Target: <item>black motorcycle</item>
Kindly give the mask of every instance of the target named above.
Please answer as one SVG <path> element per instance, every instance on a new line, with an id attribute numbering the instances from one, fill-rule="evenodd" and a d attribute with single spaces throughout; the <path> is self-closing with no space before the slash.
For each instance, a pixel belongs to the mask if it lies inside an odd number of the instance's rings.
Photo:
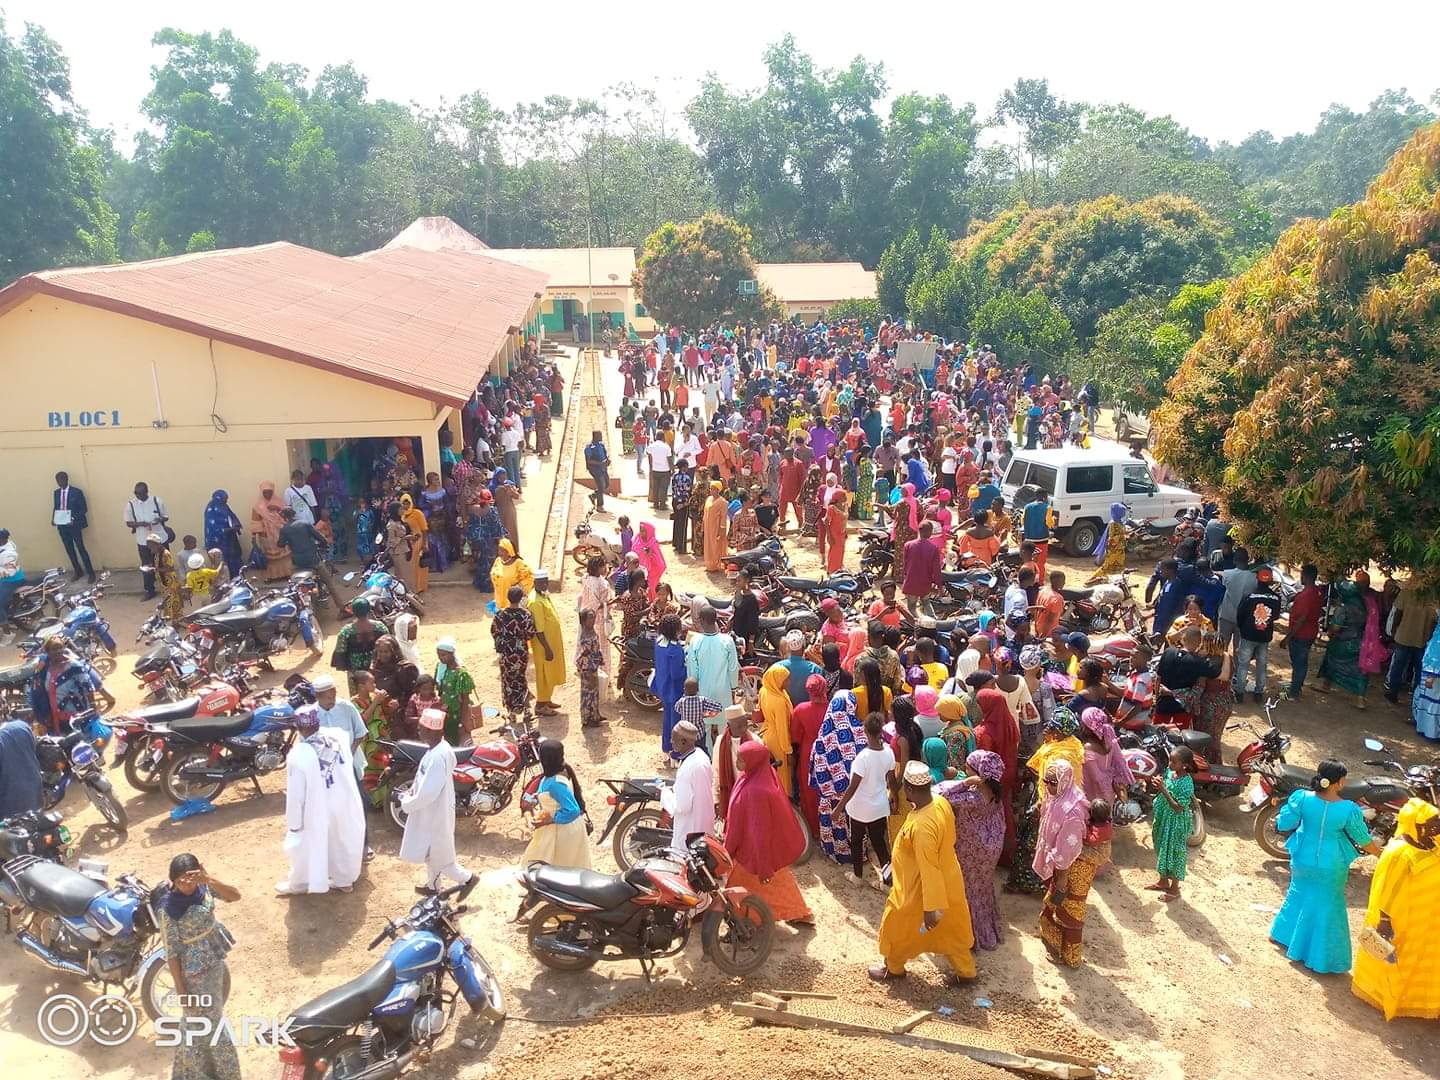
<path id="1" fill-rule="evenodd" d="M 128 830 L 128 814 L 116 796 L 109 780 L 104 773 L 103 747 L 110 737 L 110 731 L 92 711 L 72 718 L 72 729 L 63 735 L 45 735 L 35 739 L 35 751 L 41 774 L 44 809 L 48 810 L 60 804 L 72 784 L 80 784 L 86 796 L 110 825 L 123 834 Z"/>
<path id="2" fill-rule="evenodd" d="M 30 810 L 0 821 L 0 863 L 24 856 L 33 856 L 45 861 L 63 864 L 66 860 L 71 838 L 68 828 L 61 824 L 63 816 L 54 810 Z"/>
<path id="3" fill-rule="evenodd" d="M 29 577 L 12 596 L 5 611 L 0 613 L 0 644 L 9 644 L 17 634 L 33 635 L 42 624 L 58 621 L 61 617 L 61 594 L 67 579 L 64 571 L 59 567 L 47 569 L 40 577 Z"/>

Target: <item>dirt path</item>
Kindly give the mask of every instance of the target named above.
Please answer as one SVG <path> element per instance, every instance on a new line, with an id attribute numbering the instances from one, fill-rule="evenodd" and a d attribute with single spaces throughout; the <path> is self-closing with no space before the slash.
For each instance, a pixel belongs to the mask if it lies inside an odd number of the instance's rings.
<path id="1" fill-rule="evenodd" d="M 1108 1061 L 1120 1075 L 1149 1078 L 1363 1073 L 1394 1080 L 1435 1076 L 1440 1064 L 1435 1025 L 1384 1019 L 1351 996 L 1347 977 L 1317 977 L 1288 963 L 1265 938 L 1285 891 L 1287 871 L 1265 858 L 1250 836 L 1250 820 L 1233 805 L 1212 808 L 1209 840 L 1192 858 L 1183 902 L 1164 906 L 1141 888 L 1154 876 L 1148 831 L 1128 829 L 1114 843 L 1117 870 L 1099 879 L 1092 894 L 1082 969 L 1062 971 L 1047 961 L 1035 933 L 1038 900 L 1001 895 L 1006 938 L 998 951 L 979 954 L 979 982 L 963 991 L 944 989 L 929 962 L 916 962 L 906 983 L 878 988 L 865 979 L 883 899 L 818 856 L 796 874 L 818 921 L 814 931 L 780 928 L 777 954 L 764 972 L 743 984 L 721 980 L 693 944 L 649 994 L 634 963 L 605 964 L 585 974 L 561 976 L 534 963 L 510 920 L 518 899 L 510 869 L 526 843 L 517 810 L 458 825 L 460 859 L 484 875 L 463 925 L 498 972 L 516 1017 L 592 1020 L 561 1028 L 514 1019 L 496 1033 L 462 1014 L 419 1076 L 581 1078 L 833 1077 L 898 1070 L 968 1078 L 995 1076 L 993 1070 L 845 1036 L 750 1028 L 720 1006 L 755 989 L 812 987 L 900 1010 L 946 1004 L 958 1010 L 957 1019 L 1035 1040 L 1065 1040 Z M 396 858 L 400 835 L 378 816 L 370 817 L 371 839 L 379 853 L 353 894 L 277 900 L 271 886 L 283 876 L 283 776 L 265 777 L 260 796 L 242 786 L 222 794 L 215 813 L 172 824 L 164 795 L 138 796 L 112 771 L 134 825 L 125 843 L 116 845 L 78 794 L 63 805 L 83 852 L 156 883 L 174 853 L 194 850 L 216 876 L 241 888 L 244 899 L 222 912 L 234 935 L 232 1016 L 281 1014 L 361 972 L 376 958 L 363 948 L 384 920 L 406 912 L 421 874 Z M 91 1076 L 118 1079 L 163 1074 L 170 1063 L 146 1032 L 119 1049 L 49 1047 L 36 1032 L 35 1009 L 48 992 L 91 992 L 49 972 L 0 942 L 0 1059 L 27 1077 Z M 542 721 L 544 734 L 562 739 L 591 799 L 599 799 L 601 776 L 653 775 L 659 762 L 658 715 L 611 704 L 608 729 L 580 732 L 577 684 L 573 676 L 558 694 L 562 715 Z M 1334 752 L 1358 767 L 1363 735 L 1373 733 L 1417 756 L 1424 751 L 1398 713 L 1377 706 L 1366 716 L 1317 695 L 1279 714 L 1294 739 L 1291 760 L 1308 765 Z M 452 635 L 486 702 L 498 702 L 498 676 L 481 598 L 467 587 L 432 587 L 421 633 L 425 656 L 441 635 Z M 726 588 L 691 559 L 667 553 L 675 586 Z M 120 597 L 104 605 L 122 643 L 144 616 L 138 600 Z M 1352 928 L 1358 928 L 1374 859 L 1356 863 L 1348 891 Z M 245 1076 L 277 1075 L 273 1050 L 242 1050 Z M 575 577 L 569 574 L 556 604 L 564 615 L 567 654 L 573 648 Z M 129 649 L 112 684 L 123 706 L 135 705 Z M 601 528 L 626 511 L 635 522 L 649 516 L 643 497 L 616 500 Z M 799 573 L 817 570 L 815 551 L 806 544 L 795 551 Z M 527 497 L 523 514 L 543 515 L 548 499 Z M 611 867 L 608 850 L 595 849 L 596 868 Z M 1235 719 L 1256 720 L 1258 708 L 1244 704 Z M 583 512 L 583 491 L 572 490 L 572 513 Z M 286 658 L 302 672 L 313 666 L 298 653 Z M 1232 758 L 1244 735 L 1231 733 L 1226 753 Z M 614 1012 L 660 1014 L 660 1020 L 613 1016 Z M 578 420 L 587 436 L 595 416 L 583 410 Z M 988 1011 L 971 1005 L 981 995 L 995 1003 Z"/>

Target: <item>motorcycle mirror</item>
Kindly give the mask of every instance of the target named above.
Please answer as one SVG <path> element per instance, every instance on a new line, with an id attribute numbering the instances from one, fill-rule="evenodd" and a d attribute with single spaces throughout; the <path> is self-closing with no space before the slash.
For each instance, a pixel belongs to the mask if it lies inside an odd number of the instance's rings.
<path id="1" fill-rule="evenodd" d="M 1380 752 L 1385 750 L 1384 744 L 1378 740 L 1368 737 L 1363 740 L 1363 744 L 1366 749 L 1372 752 Z"/>
<path id="2" fill-rule="evenodd" d="M 374 542 L 375 544 L 383 546 L 384 542 L 384 533 L 377 533 L 374 538 Z"/>
<path id="3" fill-rule="evenodd" d="M 345 574 L 342 580 L 348 583 L 355 579 L 356 572 L 352 571 Z"/>

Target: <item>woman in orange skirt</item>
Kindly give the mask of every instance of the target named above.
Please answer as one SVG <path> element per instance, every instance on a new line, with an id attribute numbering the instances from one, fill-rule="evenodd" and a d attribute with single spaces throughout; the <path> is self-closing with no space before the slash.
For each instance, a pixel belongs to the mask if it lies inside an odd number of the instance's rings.
<path id="1" fill-rule="evenodd" d="M 815 921 L 789 867 L 805 848 L 804 835 L 772 766 L 769 749 L 761 742 L 744 742 L 738 751 L 743 772 L 732 789 L 725 818 L 725 848 L 736 863 L 728 881 L 762 898 L 777 920 L 806 925 Z"/>

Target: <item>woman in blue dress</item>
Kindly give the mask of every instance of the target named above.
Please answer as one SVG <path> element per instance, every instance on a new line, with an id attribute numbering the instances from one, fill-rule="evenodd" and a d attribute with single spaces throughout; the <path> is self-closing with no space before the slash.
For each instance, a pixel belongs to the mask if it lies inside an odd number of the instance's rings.
<path id="1" fill-rule="evenodd" d="M 1285 844 L 1290 853 L 1291 882 L 1287 896 L 1271 927 L 1270 938 L 1286 949 L 1286 956 L 1318 973 L 1343 973 L 1350 969 L 1352 957 L 1350 934 L 1344 895 L 1349 866 L 1362 851 L 1379 856 L 1381 846 L 1370 837 L 1359 804 L 1341 798 L 1347 772 L 1344 763 L 1328 758 L 1320 763 L 1310 789 L 1294 792 L 1276 817 L 1276 829 L 1289 834 Z"/>
<path id="2" fill-rule="evenodd" d="M 671 752 L 671 731 L 676 721 L 675 704 L 683 695 L 686 678 L 685 650 L 680 617 L 672 613 L 661 617 L 659 624 L 659 636 L 655 645 L 652 690 L 662 703 L 662 748 L 667 757 Z"/>
<path id="3" fill-rule="evenodd" d="M 498 542 L 508 537 L 490 492 L 482 488 L 470 509 L 466 536 L 475 560 L 475 572 L 472 582 L 474 588 L 484 593 L 493 592 L 491 571 L 498 554 Z"/>

